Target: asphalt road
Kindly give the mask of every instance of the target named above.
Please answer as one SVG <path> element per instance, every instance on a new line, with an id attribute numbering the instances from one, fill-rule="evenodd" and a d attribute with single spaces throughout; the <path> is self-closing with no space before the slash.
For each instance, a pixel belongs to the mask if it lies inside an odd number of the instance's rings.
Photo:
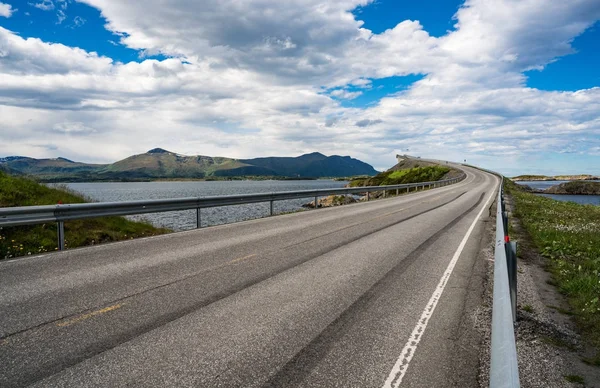
<path id="1" fill-rule="evenodd" d="M 416 387 L 477 386 L 478 345 L 476 333 L 465 324 L 465 316 L 473 312 L 481 295 L 481 245 L 489 243 L 484 230 L 499 179 L 466 166 L 467 179 L 451 186 L 371 202 L 286 215 L 156 237 L 80 249 L 0 263 L 0 387 L 264 387 Z"/>

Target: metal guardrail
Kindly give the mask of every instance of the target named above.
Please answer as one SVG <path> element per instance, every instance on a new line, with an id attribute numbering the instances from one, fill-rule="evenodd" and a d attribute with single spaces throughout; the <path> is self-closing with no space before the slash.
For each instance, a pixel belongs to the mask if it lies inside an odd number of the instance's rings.
<path id="1" fill-rule="evenodd" d="M 490 388 L 520 388 L 514 329 L 514 323 L 516 319 L 517 272 L 516 243 L 510 241 L 508 234 L 508 218 L 503 199 L 503 180 L 501 180 L 497 201 L 495 253 L 494 266 L 494 277 L 491 344 Z"/>
<path id="2" fill-rule="evenodd" d="M 205 208 L 264 202 L 270 202 L 270 215 L 274 214 L 274 201 L 314 197 L 317 206 L 319 197 L 333 195 L 366 194 L 367 202 L 370 198 L 370 193 L 383 191 L 384 198 L 387 192 L 395 190 L 397 196 L 402 189 L 409 193 L 413 188 L 415 190 L 449 185 L 457 182 L 465 178 L 465 173 L 460 176 L 448 180 L 395 185 L 348 188 L 295 191 L 223 196 L 201 197 L 135 201 L 73 204 L 0 208 L 0 227 L 5 227 L 55 222 L 57 223 L 58 244 L 59 251 L 64 249 L 64 222 L 71 220 L 109 216 L 119 216 L 183 210 L 196 210 L 196 227 L 201 228 L 201 209 Z"/>

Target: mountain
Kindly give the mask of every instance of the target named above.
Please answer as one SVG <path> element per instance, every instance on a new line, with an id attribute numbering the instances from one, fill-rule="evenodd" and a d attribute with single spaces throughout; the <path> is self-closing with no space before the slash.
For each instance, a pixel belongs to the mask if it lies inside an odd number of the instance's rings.
<path id="1" fill-rule="evenodd" d="M 277 175 L 292 177 L 344 177 L 362 175 L 373 175 L 378 172 L 370 165 L 359 160 L 346 156 L 326 156 L 320 153 L 316 152 L 295 157 L 274 157 L 260 158 L 241 160 L 245 163 L 275 171 Z"/>
<path id="2" fill-rule="evenodd" d="M 0 158 L 0 169 L 11 174 L 30 175 L 38 177 L 42 179 L 51 179 L 54 177 L 72 177 L 89 175 L 106 166 L 99 164 L 90 164 L 74 162 L 65 158 L 45 159 L 38 159 L 20 156 L 11 156 L 4 158 Z"/>
<path id="3" fill-rule="evenodd" d="M 276 175 L 270 170 L 253 166 L 231 158 L 202 156 L 186 156 L 170 152 L 160 148 L 155 148 L 146 153 L 132 156 L 107 166 L 97 172 L 100 179 L 113 178 L 151 179 L 166 178 L 203 178 L 213 176 L 272 175 Z"/>
<path id="4" fill-rule="evenodd" d="M 194 156 L 181 155 L 159 148 L 155 148 L 145 153 L 132 156 L 108 165 L 79 163 L 64 158 L 48 159 L 37 159 L 25 157 L 12 157 L 0 158 L 0 169 L 9 173 L 31 175 L 45 181 L 89 181 L 173 179 L 182 178 L 233 177 L 250 176 L 309 177 L 342 177 L 360 175 L 373 175 L 378 172 L 370 165 L 348 156 L 326 156 L 317 152 L 295 157 L 271 157 L 240 160 L 226 157 Z"/>

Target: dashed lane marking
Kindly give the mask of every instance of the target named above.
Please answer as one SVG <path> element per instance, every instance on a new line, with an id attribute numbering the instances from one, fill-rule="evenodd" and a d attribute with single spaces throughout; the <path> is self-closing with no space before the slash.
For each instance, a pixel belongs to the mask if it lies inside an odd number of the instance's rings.
<path id="1" fill-rule="evenodd" d="M 89 313 L 83 314 L 79 316 L 72 319 L 56 323 L 56 326 L 60 327 L 64 327 L 72 325 L 88 319 L 93 317 L 99 315 L 121 308 L 125 303 L 120 303 L 114 305 L 103 308 Z"/>
<path id="2" fill-rule="evenodd" d="M 228 264 L 232 264 L 246 260 L 254 257 L 258 255 L 256 254 L 252 254 L 232 260 L 227 263 Z"/>

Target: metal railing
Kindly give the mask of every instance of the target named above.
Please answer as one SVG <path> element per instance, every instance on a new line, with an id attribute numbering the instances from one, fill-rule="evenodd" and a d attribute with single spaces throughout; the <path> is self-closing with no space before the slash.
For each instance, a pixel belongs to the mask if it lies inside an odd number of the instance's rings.
<path id="1" fill-rule="evenodd" d="M 492 316 L 491 347 L 490 388 L 520 388 L 514 328 L 514 323 L 516 319 L 517 273 L 516 250 L 516 243 L 510 241 L 508 234 L 508 218 L 505 208 L 503 194 L 503 182 L 501 178 L 497 201 L 496 232 L 494 270 L 493 305 Z"/>
<path id="2" fill-rule="evenodd" d="M 441 181 L 437 181 L 395 185 L 295 191 L 221 196 L 150 200 L 135 201 L 69 204 L 0 208 L 0 227 L 5 227 L 38 224 L 52 222 L 57 222 L 58 245 L 59 251 L 65 248 L 64 221 L 109 216 L 119 216 L 183 210 L 196 210 L 196 227 L 201 228 L 201 209 L 205 208 L 265 202 L 270 202 L 270 215 L 274 215 L 274 201 L 314 197 L 316 209 L 318 205 L 318 197 L 333 195 L 366 194 L 366 200 L 370 200 L 370 193 L 383 191 L 384 198 L 387 192 L 395 190 L 397 196 L 402 189 L 407 191 L 444 186 L 455 183 L 465 178 L 465 173 L 458 177 Z"/>

